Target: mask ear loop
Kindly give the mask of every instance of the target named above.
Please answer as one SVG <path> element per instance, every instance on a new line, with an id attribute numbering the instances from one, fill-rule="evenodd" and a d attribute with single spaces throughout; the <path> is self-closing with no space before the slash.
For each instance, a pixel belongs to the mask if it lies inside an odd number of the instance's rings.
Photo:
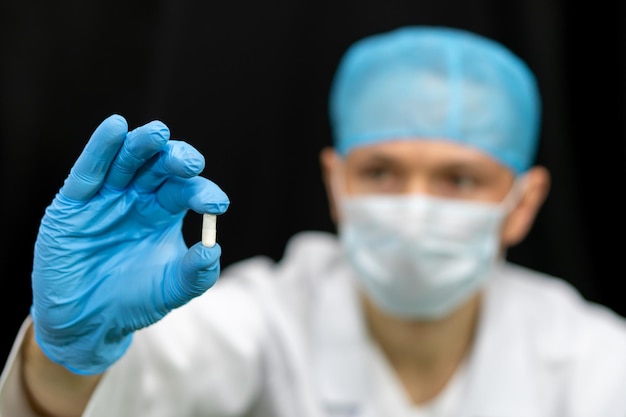
<path id="1" fill-rule="evenodd" d="M 513 210 L 518 204 L 520 202 L 526 187 L 526 174 L 521 175 L 516 177 L 510 189 L 507 194 L 501 202 L 500 205 L 504 210 L 507 214 L 512 212 Z"/>
<path id="2" fill-rule="evenodd" d="M 500 204 L 506 215 L 507 216 L 515 209 L 520 202 L 526 188 L 526 183 L 527 179 L 526 174 L 522 174 L 515 177 L 514 181 L 509 191 Z M 501 265 L 502 263 L 506 261 L 508 249 L 503 247 L 501 250 L 496 263 Z"/>

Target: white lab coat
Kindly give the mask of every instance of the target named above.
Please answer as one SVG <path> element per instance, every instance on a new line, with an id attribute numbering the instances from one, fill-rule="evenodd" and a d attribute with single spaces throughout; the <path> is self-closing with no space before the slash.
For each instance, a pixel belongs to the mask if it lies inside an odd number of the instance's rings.
<path id="1" fill-rule="evenodd" d="M 402 389 L 364 329 L 350 273 L 334 235 L 318 232 L 304 232 L 291 239 L 282 262 L 276 263 L 266 258 L 255 258 L 227 267 L 215 288 L 153 325 L 136 333 L 127 354 L 110 368 L 96 391 L 84 415 L 90 417 L 198 417 L 202 416 L 275 417 L 408 417 L 423 415 L 410 408 Z M 608 309 L 586 302 L 564 281 L 506 263 L 488 283 L 476 342 L 456 382 L 454 393 L 445 391 L 450 403 L 457 407 L 453 417 L 626 417 L 626 320 Z M 18 375 L 20 335 L 0 380 L 0 417 L 29 417 L 29 413 L 19 411 L 20 396 Z M 433 413 L 436 417 L 452 417 Z"/>

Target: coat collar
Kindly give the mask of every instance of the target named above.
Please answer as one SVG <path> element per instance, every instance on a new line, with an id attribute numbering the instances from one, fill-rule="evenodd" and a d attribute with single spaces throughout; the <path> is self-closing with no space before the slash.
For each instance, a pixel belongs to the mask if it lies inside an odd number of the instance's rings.
<path id="1" fill-rule="evenodd" d="M 522 318 L 513 302 L 508 298 L 510 293 L 506 289 L 506 283 L 498 276 L 490 281 L 486 291 L 476 342 L 467 363 L 467 392 L 460 417 L 530 417 L 539 416 L 537 390 L 532 369 L 536 369 Z M 375 407 L 372 401 L 369 355 L 370 344 L 357 300 L 354 284 L 349 271 L 346 267 L 341 267 L 336 273 L 323 280 L 314 307 L 312 334 L 313 371 L 317 393 L 326 408 L 327 415 L 334 417 L 365 417 L 376 416 Z"/>

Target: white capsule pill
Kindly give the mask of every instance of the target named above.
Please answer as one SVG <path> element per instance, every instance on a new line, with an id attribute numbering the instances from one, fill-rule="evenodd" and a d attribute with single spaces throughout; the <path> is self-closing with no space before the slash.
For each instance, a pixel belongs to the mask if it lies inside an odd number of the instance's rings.
<path id="1" fill-rule="evenodd" d="M 203 214 L 202 233 L 202 242 L 203 246 L 208 247 L 213 247 L 216 242 L 216 228 L 217 216 L 212 214 L 205 213 Z"/>

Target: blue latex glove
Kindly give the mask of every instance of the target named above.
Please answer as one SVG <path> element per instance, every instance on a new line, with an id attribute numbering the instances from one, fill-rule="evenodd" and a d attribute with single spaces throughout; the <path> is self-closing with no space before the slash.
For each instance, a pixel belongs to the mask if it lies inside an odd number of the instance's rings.
<path id="1" fill-rule="evenodd" d="M 162 122 L 154 121 L 129 132 L 126 119 L 114 114 L 102 122 L 94 132 L 42 219 L 35 246 L 32 277 L 33 299 L 31 310 L 37 343 L 50 359 L 79 374 L 101 373 L 122 356 L 131 342 L 133 332 L 158 321 L 173 309 L 183 305 L 208 289 L 216 282 L 220 271 L 221 246 L 205 247 L 199 242 L 188 249 L 183 239 L 182 222 L 189 209 L 199 213 L 223 214 L 229 204 L 228 197 L 217 185 L 198 175 L 204 168 L 204 157 L 186 142 L 169 140 L 169 130 Z"/>

